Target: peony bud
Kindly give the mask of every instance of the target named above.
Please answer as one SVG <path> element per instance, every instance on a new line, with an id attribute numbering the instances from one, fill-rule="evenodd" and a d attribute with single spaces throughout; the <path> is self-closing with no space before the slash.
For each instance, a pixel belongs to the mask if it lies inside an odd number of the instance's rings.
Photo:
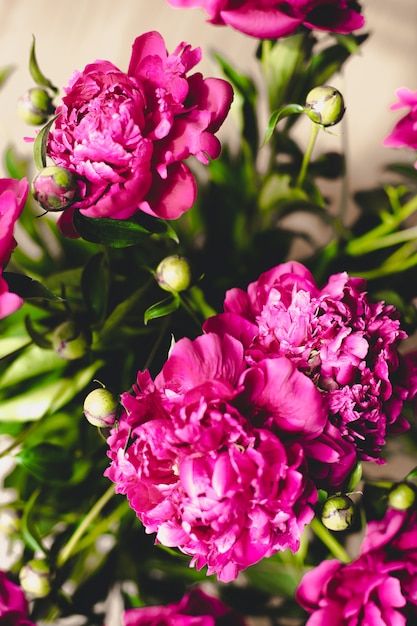
<path id="1" fill-rule="evenodd" d="M 89 333 L 75 322 L 70 320 L 68 320 L 59 325 L 53 332 L 52 341 L 52 346 L 55 352 L 62 358 L 66 360 L 74 360 L 83 357 L 89 349 L 90 343 Z"/>
<path id="2" fill-rule="evenodd" d="M 19 578 L 20 584 L 24 592 L 28 595 L 30 599 L 43 598 L 48 595 L 51 589 L 51 574 L 49 564 L 43 559 L 32 559 L 25 564 L 21 569 L 19 573 Z"/>
<path id="3" fill-rule="evenodd" d="M 110 427 L 113 426 L 117 418 L 120 406 L 115 396 L 108 390 L 104 388 L 98 388 L 89 393 L 85 399 L 83 408 L 85 417 L 91 424 L 100 428 Z"/>
<path id="4" fill-rule="evenodd" d="M 345 110 L 344 102 L 342 94 L 336 89 L 330 86 L 322 86 L 312 89 L 307 96 L 304 111 L 312 121 L 325 127 L 337 124 L 343 117 Z"/>
<path id="5" fill-rule="evenodd" d="M 69 207 L 73 202 L 78 189 L 77 181 L 73 173 L 69 170 L 65 168 L 53 165 L 43 168 L 32 181 L 31 190 L 35 200 L 47 211 L 61 211 Z"/>
<path id="6" fill-rule="evenodd" d="M 390 506 L 395 509 L 400 511 L 405 510 L 411 507 L 415 502 L 416 496 L 416 492 L 413 486 L 406 482 L 395 484 L 388 495 L 388 501 Z"/>
<path id="7" fill-rule="evenodd" d="M 33 125 L 40 125 L 45 123 L 55 110 L 51 98 L 46 90 L 39 87 L 28 89 L 19 99 L 17 105 L 18 114 L 21 119 L 28 124 Z"/>
<path id="8" fill-rule="evenodd" d="M 321 519 L 324 526 L 330 530 L 335 531 L 344 531 L 351 525 L 354 512 L 354 502 L 346 495 L 336 495 L 328 498 L 323 505 Z"/>
<path id="9" fill-rule="evenodd" d="M 189 261 L 184 257 L 177 255 L 172 255 L 162 260 L 156 270 L 156 278 L 160 287 L 166 291 L 177 292 L 183 291 L 189 288 L 192 280 L 192 271 Z"/>

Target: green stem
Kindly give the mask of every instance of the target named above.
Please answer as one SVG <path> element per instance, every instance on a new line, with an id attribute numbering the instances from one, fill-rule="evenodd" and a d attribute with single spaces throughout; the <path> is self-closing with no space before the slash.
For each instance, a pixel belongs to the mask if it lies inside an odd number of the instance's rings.
<path id="1" fill-rule="evenodd" d="M 29 427 L 24 430 L 18 435 L 15 438 L 8 447 L 0 452 L 0 458 L 3 458 L 7 456 L 18 446 L 23 442 L 26 438 L 38 425 L 40 420 L 32 423 Z"/>
<path id="2" fill-rule="evenodd" d="M 74 552 L 79 541 L 91 523 L 98 515 L 104 507 L 110 500 L 115 493 L 113 483 L 95 504 L 77 527 L 65 546 L 63 548 L 58 557 L 57 562 L 58 567 L 62 567 Z"/>
<path id="3" fill-rule="evenodd" d="M 329 550 L 333 556 L 339 560 L 344 563 L 350 563 L 351 560 L 347 552 L 335 538 L 316 517 L 311 521 L 311 528 L 315 534 Z"/>
<path id="4" fill-rule="evenodd" d="M 310 160 L 317 136 L 320 128 L 321 128 L 319 124 L 312 122 L 308 144 L 307 148 L 304 154 L 299 174 L 296 183 L 296 188 L 301 188 L 304 182 Z"/>

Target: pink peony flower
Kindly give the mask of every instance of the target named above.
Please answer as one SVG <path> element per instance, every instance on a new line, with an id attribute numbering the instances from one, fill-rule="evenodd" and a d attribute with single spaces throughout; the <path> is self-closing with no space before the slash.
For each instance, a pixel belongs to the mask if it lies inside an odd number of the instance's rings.
<path id="1" fill-rule="evenodd" d="M 407 147 L 413 150 L 417 150 L 417 91 L 412 92 L 407 88 L 402 88 L 397 90 L 396 94 L 399 101 L 391 106 L 391 110 L 397 110 L 403 108 L 409 108 L 408 113 L 399 120 L 390 134 L 383 140 L 383 145 L 390 147 L 399 148 Z M 415 166 L 417 169 L 417 160 Z"/>
<path id="2" fill-rule="evenodd" d="M 0 623 L 9 626 L 35 626 L 35 624 L 28 619 L 28 614 L 29 610 L 28 603 L 21 588 L 10 580 L 5 572 L 0 571 Z"/>
<path id="3" fill-rule="evenodd" d="M 242 344 L 231 337 L 206 334 L 193 341 L 182 339 L 174 347 L 160 374 L 152 381 L 148 373 L 139 374 L 135 395 L 123 394 L 122 401 L 126 411 L 108 439 L 110 464 L 105 474 L 116 484 L 116 492 L 125 494 L 148 533 L 156 533 L 156 540 L 167 546 L 176 547 L 192 557 L 191 564 L 199 569 L 208 564 L 208 574 L 216 573 L 219 579 L 226 582 L 235 578 L 240 571 L 279 550 L 297 550 L 303 527 L 314 517 L 312 508 L 317 496 L 314 486 L 308 477 L 302 446 L 291 439 L 298 427 L 301 439 L 313 436 L 292 409 L 292 401 L 298 403 L 298 373 L 289 362 L 280 375 L 278 362 L 251 369 L 244 362 Z M 311 408 L 311 428 L 315 436 L 322 428 L 326 418 L 315 385 L 300 386 L 300 392 Z M 288 413 L 287 441 L 261 425 L 269 416 L 280 423 Z M 274 383 L 271 374 L 279 376 L 281 388 L 273 390 Z M 255 427 L 247 417 L 259 416 L 260 427 Z"/>
<path id="4" fill-rule="evenodd" d="M 28 184 L 26 179 L 19 180 L 18 179 L 0 179 L 0 268 L 5 266 L 8 262 L 11 254 L 16 245 L 16 242 L 13 235 L 14 231 L 14 226 L 20 215 L 24 207 L 28 193 Z"/>
<path id="5" fill-rule="evenodd" d="M 396 511 L 392 509 L 387 512 L 383 520 L 369 523 L 360 554 L 357 559 L 345 565 L 336 560 L 328 560 L 323 562 L 304 576 L 296 592 L 296 598 L 300 605 L 311 614 L 306 626 L 358 624 L 368 624 L 372 626 L 403 626 L 414 623 L 417 617 L 417 511 Z"/>
<path id="6" fill-rule="evenodd" d="M 167 0 L 172 6 L 181 8 L 202 7 L 208 15 L 210 23 L 218 25 L 228 25 L 245 34 L 262 39 L 267 38 L 278 38 L 290 35 L 296 31 L 299 26 L 303 25 L 308 28 L 346 34 L 360 28 L 364 25 L 364 18 L 360 15 L 358 3 L 348 0 L 288 0 L 284 2 L 272 0 Z"/>
<path id="7" fill-rule="evenodd" d="M 9 292 L 9 288 L 7 283 L 2 276 L 2 268 L 6 266 L 13 250 L 17 245 L 14 236 L 14 226 L 20 215 L 24 207 L 28 193 L 28 184 L 26 179 L 19 180 L 11 179 L 0 179 L 0 320 L 13 313 L 22 306 L 23 301 L 17 294 Z"/>
<path id="8" fill-rule="evenodd" d="M 365 280 L 350 277 L 345 273 L 332 275 L 326 285 L 320 289 L 308 269 L 296 261 L 279 265 L 261 275 L 247 290 L 233 289 L 227 292 L 224 305 L 225 312 L 206 321 L 204 328 L 205 332 L 228 333 L 243 341 L 247 362 L 253 364 L 272 357 L 285 357 L 314 382 L 326 403 L 330 421 L 346 442 L 354 446 L 360 459 L 381 462 L 380 453 L 388 434 L 406 430 L 408 425 L 401 415 L 402 402 L 416 392 L 407 388 L 403 360 L 398 351 L 399 342 L 407 335 L 400 329 L 397 310 L 381 302 L 374 303 L 367 297 Z M 352 460 L 352 450 L 345 450 L 343 456 L 347 468 Z M 324 448 L 318 454 L 319 446 L 309 446 L 316 449 L 315 459 L 321 458 Z"/>
<path id="9" fill-rule="evenodd" d="M 149 606 L 132 609 L 125 611 L 122 618 L 123 626 L 215 626 L 226 623 L 231 626 L 246 626 L 243 618 L 217 598 L 210 596 L 198 587 L 192 587 L 179 602 L 165 606 Z"/>
<path id="10" fill-rule="evenodd" d="M 172 54 L 168 54 L 162 36 L 156 32 L 149 32 L 135 39 L 127 75 L 108 61 L 98 61 L 86 66 L 83 72 L 75 72 L 65 90 L 62 106 L 57 109 L 59 115 L 49 137 L 47 152 L 56 164 L 67 168 L 79 176 L 79 194 L 76 202 L 63 213 L 62 228 L 71 235 L 70 215 L 76 207 L 86 216 L 125 219 L 140 211 L 165 219 L 175 219 L 190 208 L 195 200 L 196 190 L 195 179 L 184 160 L 193 155 L 204 164 L 220 155 L 221 145 L 215 134 L 226 117 L 233 97 L 232 87 L 224 80 L 212 78 L 204 79 L 200 73 L 186 75 L 201 59 L 201 48 L 192 49 L 187 43 L 181 43 Z"/>

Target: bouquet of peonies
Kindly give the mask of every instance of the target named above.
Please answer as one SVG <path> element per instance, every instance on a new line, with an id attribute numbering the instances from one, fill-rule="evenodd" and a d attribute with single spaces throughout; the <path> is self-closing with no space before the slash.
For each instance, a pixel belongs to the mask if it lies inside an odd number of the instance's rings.
<path id="1" fill-rule="evenodd" d="M 393 182 L 358 195 L 358 216 L 349 218 L 325 194 L 323 180 L 339 181 L 344 191 L 345 155 L 330 151 L 313 160 L 313 148 L 320 145 L 320 130 L 330 133 L 346 114 L 344 97 L 331 80 L 367 38 L 361 6 L 351 0 L 243 1 L 167 0 L 175 8 L 202 7 L 210 24 L 234 29 L 259 41 L 257 53 L 262 86 L 217 54 L 219 77 L 206 77 L 197 70 L 202 51 L 183 41 L 170 53 L 160 32 L 138 33 L 126 72 L 107 60 L 95 60 L 75 71 L 61 91 L 42 72 L 32 40 L 29 67 L 34 84 L 17 102 L 18 115 L 32 127 L 26 145 L 31 158 L 23 160 L 12 147 L 4 155 L 9 176 L 0 180 L 0 456 L 11 461 L 3 482 L 10 499 L 0 508 L 0 528 L 15 554 L 7 571 L 0 571 L 0 622 L 20 626 L 49 623 L 109 626 L 255 626 L 259 624 L 411 626 L 417 618 L 417 467 L 399 477 L 394 468 L 403 454 L 416 459 L 417 356 L 411 337 L 417 331 L 416 282 L 417 171 L 412 162 L 392 165 Z M 383 145 L 417 150 L 417 93 L 402 87 L 392 110 L 405 109 Z M 217 133 L 232 109 L 236 115 L 237 146 L 222 145 Z M 314 215 L 331 234 L 322 245 L 313 239 L 306 215 Z M 311 127 L 305 149 L 298 136 L 300 118 Z M 312 251 L 301 258 L 296 251 L 298 241 L 308 242 Z M 382 481 L 375 475 L 376 465 L 387 469 Z M 297 228 L 285 225 L 289 215 Z"/>

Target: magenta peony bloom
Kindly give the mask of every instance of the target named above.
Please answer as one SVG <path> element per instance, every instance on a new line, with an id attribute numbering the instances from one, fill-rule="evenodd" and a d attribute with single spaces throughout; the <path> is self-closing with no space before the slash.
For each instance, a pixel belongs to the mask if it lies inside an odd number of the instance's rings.
<path id="1" fill-rule="evenodd" d="M 20 215 L 24 207 L 28 193 L 28 184 L 26 179 L 19 180 L 13 179 L 0 179 L 0 268 L 5 266 L 8 262 L 11 254 L 16 245 L 16 242 L 13 235 L 14 231 L 14 226 Z"/>
<path id="2" fill-rule="evenodd" d="M 210 596 L 198 587 L 192 587 L 178 603 L 161 606 L 149 606 L 132 609 L 125 611 L 122 618 L 123 626 L 219 626 L 226 623 L 230 626 L 246 626 L 243 618 L 217 598 Z"/>
<path id="3" fill-rule="evenodd" d="M 390 147 L 399 148 L 407 147 L 413 150 L 417 150 L 417 91 L 412 92 L 407 88 L 402 88 L 397 90 L 396 94 L 399 101 L 391 106 L 391 110 L 397 110 L 405 107 L 409 109 L 408 113 L 399 120 L 390 134 L 383 140 L 383 145 Z M 417 169 L 417 160 L 415 166 Z"/>
<path id="4" fill-rule="evenodd" d="M 13 313 L 22 306 L 23 301 L 17 294 L 9 292 L 9 288 L 7 283 L 2 276 L 2 268 L 6 266 L 13 250 L 16 246 L 16 241 L 14 237 L 14 226 L 20 215 L 24 207 L 28 193 L 28 184 L 26 179 L 19 180 L 11 179 L 0 179 L 0 320 Z"/>
<path id="5" fill-rule="evenodd" d="M 369 626 L 404 626 L 415 623 L 417 616 L 417 511 L 401 511 L 389 510 L 381 522 L 369 522 L 359 557 L 352 562 L 345 565 L 336 560 L 324 561 L 304 576 L 296 593 L 296 598 L 300 605 L 311 614 L 306 626 L 343 626 L 347 624 L 369 624 Z"/>
<path id="6" fill-rule="evenodd" d="M 346 34 L 360 28 L 364 25 L 364 18 L 360 15 L 358 3 L 350 0 L 290 0 L 278 2 L 273 0 L 167 0 L 172 6 L 181 8 L 202 7 L 208 15 L 210 23 L 218 25 L 228 25 L 245 34 L 262 39 L 285 37 L 295 32 L 299 26 L 303 25 L 308 28 Z"/>
<path id="7" fill-rule="evenodd" d="M 0 623 L 9 626 L 36 626 L 33 622 L 28 619 L 28 614 L 29 610 L 28 603 L 20 586 L 10 581 L 5 572 L 0 571 Z"/>
<path id="8" fill-rule="evenodd" d="M 193 341 L 182 339 L 174 347 L 160 374 L 152 381 L 148 373 L 139 374 L 135 395 L 122 394 L 122 402 L 126 411 L 108 439 L 111 464 L 105 473 L 116 485 L 116 492 L 125 494 L 148 533 L 156 533 L 156 540 L 167 546 L 176 547 L 192 557 L 191 564 L 199 569 L 208 564 L 208 574 L 216 573 L 219 579 L 226 582 L 235 578 L 240 571 L 279 550 L 290 549 L 296 552 L 304 526 L 313 518 L 312 506 L 316 501 L 316 489 L 308 477 L 302 446 L 290 437 L 299 429 L 301 439 L 317 435 L 325 424 L 325 415 L 318 390 L 289 363 L 279 372 L 279 361 L 248 369 L 244 361 L 242 344 L 231 337 L 206 334 Z M 291 403 L 300 404 L 300 394 L 311 411 L 310 429 L 300 422 L 298 412 L 294 413 Z M 270 419 L 280 425 L 286 413 L 289 425 L 283 439 L 262 424 Z M 248 418 L 255 417 L 260 426 L 254 426 Z M 278 390 L 271 373 L 281 381 Z"/>
<path id="9" fill-rule="evenodd" d="M 182 42 L 172 54 L 168 54 L 162 36 L 156 32 L 149 32 L 135 39 L 127 75 L 108 61 L 98 61 L 85 67 L 83 72 L 75 72 L 65 90 L 62 106 L 57 109 L 59 115 L 49 137 L 47 152 L 56 164 L 69 169 L 79 177 L 79 194 L 76 202 L 63 214 L 62 227 L 71 234 L 69 214 L 77 207 L 86 216 L 125 219 L 140 211 L 165 219 L 175 219 L 190 208 L 195 200 L 196 190 L 195 179 L 184 160 L 193 155 L 204 164 L 220 155 L 221 145 L 215 134 L 227 115 L 233 96 L 232 88 L 225 80 L 212 78 L 204 79 L 200 73 L 186 74 L 201 60 L 201 50 Z"/>
<path id="10" fill-rule="evenodd" d="M 401 415 L 402 402 L 415 393 L 415 383 L 409 390 L 402 359 L 398 352 L 398 343 L 407 335 L 400 329 L 397 310 L 381 302 L 374 303 L 367 297 L 365 280 L 350 277 L 345 273 L 332 275 L 326 285 L 320 289 L 308 269 L 296 261 L 279 265 L 261 275 L 258 280 L 248 286 L 247 292 L 232 288 L 226 295 L 224 306 L 225 312 L 208 320 L 203 327 L 206 332 L 229 333 L 243 342 L 248 363 L 253 364 L 272 357 L 286 357 L 319 388 L 327 406 L 329 421 L 348 444 L 356 449 L 360 459 L 381 462 L 380 453 L 387 435 L 404 431 L 409 427 Z M 323 459 L 323 442 L 328 449 L 325 431 L 322 439 L 309 444 L 314 459 Z M 346 450 L 339 440 L 339 446 L 345 469 L 353 462 L 352 448 Z"/>

